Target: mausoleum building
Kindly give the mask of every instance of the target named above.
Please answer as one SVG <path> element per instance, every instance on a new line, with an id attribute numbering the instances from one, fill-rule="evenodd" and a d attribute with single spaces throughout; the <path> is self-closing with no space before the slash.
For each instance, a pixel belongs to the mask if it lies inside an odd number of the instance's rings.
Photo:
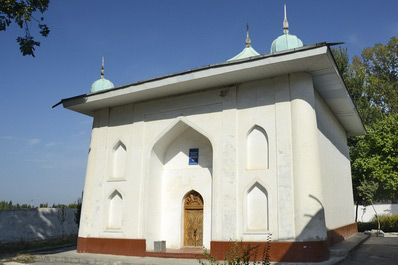
<path id="1" fill-rule="evenodd" d="M 102 75 L 93 85 L 90 93 L 60 101 L 65 108 L 93 117 L 93 124 L 88 159 L 78 245 L 78 252 L 102 253 L 141 256 L 154 256 L 154 241 L 166 241 L 167 254 L 186 248 L 207 247 L 215 257 L 222 258 L 232 239 L 254 244 L 264 244 L 271 236 L 271 259 L 275 261 L 323 261 L 329 258 L 328 246 L 357 232 L 354 216 L 350 163 L 346 137 L 365 134 L 365 130 L 340 74 L 328 43 L 305 45 L 295 36 L 289 34 L 287 20 L 285 15 L 284 33 L 273 42 L 270 54 L 259 54 L 252 48 L 248 32 L 245 49 L 239 55 L 225 62 L 122 86 L 116 87 Z"/>

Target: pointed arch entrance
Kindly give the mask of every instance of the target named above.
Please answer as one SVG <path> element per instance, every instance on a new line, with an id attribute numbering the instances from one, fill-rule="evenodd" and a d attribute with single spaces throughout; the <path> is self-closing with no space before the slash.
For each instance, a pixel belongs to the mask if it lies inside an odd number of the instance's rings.
<path id="1" fill-rule="evenodd" d="M 192 190 L 185 196 L 184 201 L 184 247 L 203 247 L 203 213 L 204 208 L 203 199 L 201 195 L 196 191 Z"/>
<path id="2" fill-rule="evenodd" d="M 211 237 L 212 199 L 213 146 L 208 135 L 199 128 L 184 119 L 177 119 L 169 128 L 159 135 L 150 150 L 150 158 L 148 165 L 146 216 L 145 239 L 150 242 L 166 239 L 168 248 L 177 249 L 187 246 L 203 246 L 210 248 Z M 188 214 L 187 219 L 196 220 L 191 215 L 201 213 L 201 225 L 194 224 L 192 232 L 187 233 L 192 236 L 185 236 L 185 209 Z M 195 163 L 191 163 L 192 149 L 196 152 Z M 153 244 L 147 244 L 147 251 L 153 251 Z M 194 191 L 201 196 L 195 196 L 191 191 Z M 189 201 L 189 202 L 186 208 L 184 203 Z M 207 207 L 203 207 L 205 201 Z M 191 238 L 188 242 L 185 238 Z M 196 240 L 192 241 L 193 236 Z"/>

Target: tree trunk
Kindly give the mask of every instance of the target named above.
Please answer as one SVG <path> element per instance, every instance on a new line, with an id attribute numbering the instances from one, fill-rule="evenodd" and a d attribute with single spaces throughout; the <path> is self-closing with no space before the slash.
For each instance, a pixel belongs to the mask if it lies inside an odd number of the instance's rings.
<path id="1" fill-rule="evenodd" d="M 373 209 L 375 213 L 376 218 L 378 223 L 378 231 L 377 231 L 379 234 L 380 230 L 380 222 L 379 217 L 377 213 L 373 204 L 373 201 L 370 201 Z"/>
<path id="2" fill-rule="evenodd" d="M 355 220 L 356 224 L 358 221 L 358 212 L 359 204 L 357 201 L 356 205 Z"/>

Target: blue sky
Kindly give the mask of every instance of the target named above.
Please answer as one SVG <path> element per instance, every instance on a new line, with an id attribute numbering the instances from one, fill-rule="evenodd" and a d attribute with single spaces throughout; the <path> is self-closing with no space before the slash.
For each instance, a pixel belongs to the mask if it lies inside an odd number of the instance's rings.
<path id="1" fill-rule="evenodd" d="M 15 39 L 24 33 L 13 24 L 6 32 L 0 32 L 0 72 L 1 84 L 0 109 L 2 116 L 0 130 L 0 200 L 11 200 L 15 203 L 72 203 L 80 196 L 83 189 L 92 122 L 92 118 L 58 107 L 54 109 L 50 108 L 61 99 L 88 93 L 92 83 L 100 77 L 101 55 L 105 55 L 105 77 L 118 86 L 211 64 L 223 62 L 236 55 L 244 48 L 246 22 L 250 27 L 252 45 L 260 54 L 268 53 L 273 40 L 282 34 L 283 4 L 287 3 L 287 9 L 290 33 L 296 35 L 306 44 L 322 42 L 344 42 L 350 56 L 359 55 L 364 48 L 372 46 L 376 43 L 387 43 L 392 36 L 398 36 L 398 1 L 383 1 L 321 1 L 317 0 L 299 1 L 288 0 L 258 1 L 172 0 L 145 1 L 125 0 L 112 1 L 98 0 L 53 0 L 44 16 L 51 31 L 48 38 L 36 37 L 42 44 L 36 51 L 36 58 L 21 55 Z"/>

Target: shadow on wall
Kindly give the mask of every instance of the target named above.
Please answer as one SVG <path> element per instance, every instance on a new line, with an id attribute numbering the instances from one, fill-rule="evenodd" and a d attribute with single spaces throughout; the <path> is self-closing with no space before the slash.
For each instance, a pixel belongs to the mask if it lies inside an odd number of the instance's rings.
<path id="1" fill-rule="evenodd" d="M 307 214 L 301 218 L 309 218 L 308 222 L 305 226 L 302 231 L 296 238 L 294 244 L 291 244 L 283 255 L 280 261 L 285 262 L 291 262 L 295 261 L 304 262 L 321 262 L 329 259 L 329 253 L 326 230 L 325 215 L 324 208 L 322 204 L 319 199 L 312 195 L 309 195 L 310 198 L 314 200 L 320 205 L 320 209 L 313 215 L 309 215 Z M 271 248 L 271 254 L 273 251 L 271 246 Z M 272 261 L 272 254 L 271 259 Z"/>
<path id="2" fill-rule="evenodd" d="M 5 210 L 0 211 L 0 243 L 5 243 L 23 241 L 30 241 L 50 239 L 73 235 L 77 235 L 78 231 L 78 227 L 75 221 L 75 215 L 76 209 L 70 208 L 42 208 L 38 209 Z"/>

